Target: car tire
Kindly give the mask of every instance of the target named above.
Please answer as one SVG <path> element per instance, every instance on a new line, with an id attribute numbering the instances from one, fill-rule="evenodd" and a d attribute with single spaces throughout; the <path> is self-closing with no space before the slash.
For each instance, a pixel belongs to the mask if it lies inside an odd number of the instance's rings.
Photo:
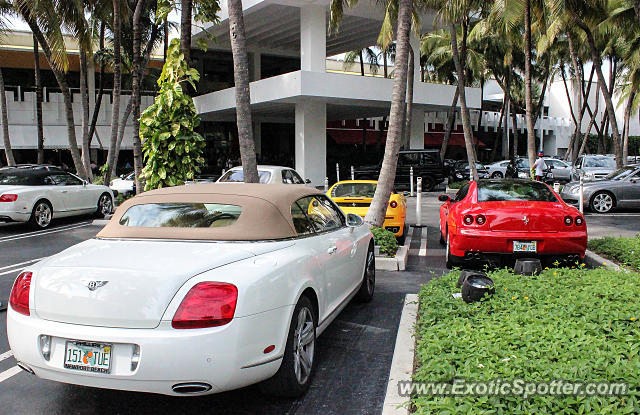
<path id="1" fill-rule="evenodd" d="M 373 298 L 375 290 L 375 280 L 376 274 L 374 249 L 373 242 L 369 246 L 367 253 L 362 282 L 358 291 L 355 297 L 356 301 L 364 303 L 370 302 Z"/>
<path id="2" fill-rule="evenodd" d="M 492 179 L 502 179 L 504 177 L 502 173 L 498 171 L 496 172 L 494 172 L 491 176 Z"/>
<path id="3" fill-rule="evenodd" d="M 424 192 L 428 192 L 432 191 L 436 184 L 434 179 L 431 177 L 427 176 L 422 178 L 422 191 Z"/>
<path id="4" fill-rule="evenodd" d="M 455 267 L 457 265 L 457 261 L 456 261 L 454 256 L 451 254 L 450 249 L 450 237 L 448 233 L 447 232 L 446 243 L 445 253 L 446 261 L 446 267 L 447 269 L 451 269 Z"/>
<path id="5" fill-rule="evenodd" d="M 289 329 L 281 365 L 276 374 L 271 378 L 263 382 L 259 386 L 262 393 L 273 396 L 293 398 L 298 397 L 305 393 L 309 387 L 314 372 L 317 319 L 312 303 L 307 296 L 302 296 L 295 307 Z"/>
<path id="6" fill-rule="evenodd" d="M 609 213 L 615 206 L 616 202 L 614 195 L 609 192 L 605 191 L 598 191 L 590 198 L 589 206 L 592 211 L 596 213 L 603 214 Z"/>
<path id="7" fill-rule="evenodd" d="M 95 215 L 98 218 L 103 218 L 107 215 L 113 213 L 113 198 L 109 194 L 105 192 L 99 198 L 97 203 L 97 207 Z"/>
<path id="8" fill-rule="evenodd" d="M 37 201 L 32 210 L 30 218 L 28 222 L 29 227 L 40 230 L 48 228 L 53 218 L 53 209 L 50 202 L 44 199 Z"/>
<path id="9" fill-rule="evenodd" d="M 440 232 L 440 239 L 439 241 L 440 245 L 446 246 L 444 245 L 446 245 L 446 241 L 442 234 L 442 232 Z"/>

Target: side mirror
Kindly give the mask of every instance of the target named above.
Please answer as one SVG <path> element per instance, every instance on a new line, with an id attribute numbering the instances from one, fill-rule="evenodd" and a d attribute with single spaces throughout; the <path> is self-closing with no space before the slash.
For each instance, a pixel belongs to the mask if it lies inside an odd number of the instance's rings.
<path id="1" fill-rule="evenodd" d="M 358 227 L 364 224 L 364 221 L 362 217 L 358 215 L 352 213 L 348 213 L 346 217 L 346 222 L 348 227 L 354 227 L 352 228 Z"/>
<path id="2" fill-rule="evenodd" d="M 451 200 L 450 196 L 445 194 L 438 196 L 438 200 L 441 202 L 447 202 Z"/>
<path id="3" fill-rule="evenodd" d="M 308 179 L 305 179 L 305 184 L 311 184 L 312 183 L 310 179 L 306 178 Z"/>

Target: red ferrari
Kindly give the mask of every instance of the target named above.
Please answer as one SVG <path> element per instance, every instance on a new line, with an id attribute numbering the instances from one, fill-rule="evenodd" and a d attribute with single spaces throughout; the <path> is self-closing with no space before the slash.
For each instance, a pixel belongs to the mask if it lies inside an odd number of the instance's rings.
<path id="1" fill-rule="evenodd" d="M 563 264 L 579 262 L 584 256 L 587 244 L 587 228 L 584 218 L 577 209 L 567 204 L 545 183 L 526 180 L 482 180 L 469 182 L 460 189 L 453 200 L 447 195 L 438 196 L 443 203 L 440 208 L 440 220 L 441 242 L 446 245 L 446 259 L 448 268 L 487 264 L 494 266 L 512 265 L 517 257 L 538 257 L 545 265 L 551 265 L 558 261 Z"/>

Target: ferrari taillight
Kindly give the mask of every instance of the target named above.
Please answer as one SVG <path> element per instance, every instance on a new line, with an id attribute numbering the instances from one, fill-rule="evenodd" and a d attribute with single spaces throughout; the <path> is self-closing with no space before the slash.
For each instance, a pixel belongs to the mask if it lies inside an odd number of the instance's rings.
<path id="1" fill-rule="evenodd" d="M 579 216 L 576 216 L 574 220 L 574 222 L 576 226 L 579 226 L 583 225 L 584 221 L 583 217 Z"/>
<path id="2" fill-rule="evenodd" d="M 398 205 L 396 201 L 391 201 L 390 203 L 390 207 L 392 208 L 396 208 Z"/>
<path id="3" fill-rule="evenodd" d="M 22 272 L 15 280 L 9 299 L 9 303 L 12 309 L 17 312 L 28 316 L 30 315 L 29 306 L 29 297 L 32 274 L 31 272 Z"/>
<path id="4" fill-rule="evenodd" d="M 234 316 L 237 300 L 237 287 L 231 284 L 216 282 L 201 282 L 192 287 L 183 300 L 177 310 L 172 321 L 172 327 L 176 329 L 189 329 L 221 326 L 230 323 Z"/>
<path id="5" fill-rule="evenodd" d="M 484 215 L 480 214 L 481 215 L 477 215 L 475 220 L 478 225 L 482 225 L 486 223 L 486 217 Z"/>
<path id="6" fill-rule="evenodd" d="M 463 220 L 464 224 L 469 225 L 473 224 L 474 220 L 473 216 L 471 215 L 465 215 L 463 218 Z"/>
<path id="7" fill-rule="evenodd" d="M 17 200 L 18 196 L 17 194 L 4 194 L 0 196 L 0 202 L 14 202 Z"/>
<path id="8" fill-rule="evenodd" d="M 566 216 L 565 215 L 564 220 L 565 225 L 570 226 L 573 224 L 573 218 L 570 216 Z"/>

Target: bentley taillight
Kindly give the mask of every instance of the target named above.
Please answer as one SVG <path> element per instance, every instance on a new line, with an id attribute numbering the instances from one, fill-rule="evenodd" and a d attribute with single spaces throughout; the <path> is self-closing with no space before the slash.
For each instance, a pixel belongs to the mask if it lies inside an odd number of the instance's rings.
<path id="1" fill-rule="evenodd" d="M 29 306 L 29 297 L 32 274 L 31 272 L 22 272 L 15 280 L 9 299 L 9 303 L 12 309 L 17 312 L 28 316 L 30 315 Z"/>
<path id="2" fill-rule="evenodd" d="M 17 200 L 18 196 L 17 194 L 4 194 L 0 196 L 0 202 L 14 202 Z"/>
<path id="3" fill-rule="evenodd" d="M 231 284 L 216 282 L 201 282 L 192 287 L 183 300 L 177 310 L 172 321 L 172 327 L 176 329 L 191 329 L 222 326 L 229 323 L 233 319 L 235 311 L 237 299 L 237 287 Z"/>

